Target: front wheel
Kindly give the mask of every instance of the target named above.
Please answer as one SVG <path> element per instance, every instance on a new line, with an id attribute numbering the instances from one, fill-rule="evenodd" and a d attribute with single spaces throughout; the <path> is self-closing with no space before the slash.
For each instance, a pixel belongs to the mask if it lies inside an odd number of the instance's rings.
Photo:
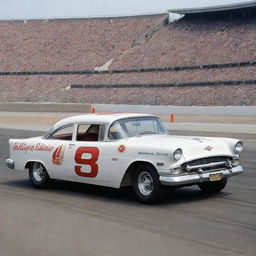
<path id="1" fill-rule="evenodd" d="M 227 183 L 227 178 L 223 178 L 222 180 L 218 181 L 209 182 L 199 183 L 198 185 L 201 190 L 205 193 L 217 193 L 224 189 Z"/>
<path id="2" fill-rule="evenodd" d="M 49 186 L 51 180 L 48 174 L 46 169 L 42 163 L 38 162 L 34 162 L 30 164 L 29 169 L 29 177 L 31 182 L 34 187 L 39 188 L 45 188 Z"/>
<path id="3" fill-rule="evenodd" d="M 136 196 L 139 201 L 146 204 L 151 204 L 159 202 L 163 199 L 165 195 L 165 191 L 159 180 L 159 176 L 157 172 L 153 166 L 145 164 L 142 164 L 137 167 L 134 172 L 133 179 L 133 188 Z"/>

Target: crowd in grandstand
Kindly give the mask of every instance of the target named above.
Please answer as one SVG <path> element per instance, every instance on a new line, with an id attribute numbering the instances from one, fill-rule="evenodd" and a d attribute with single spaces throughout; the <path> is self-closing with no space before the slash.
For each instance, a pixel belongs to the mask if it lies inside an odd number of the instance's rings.
<path id="1" fill-rule="evenodd" d="M 160 16 L 114 19 L 32 21 L 24 22 L 0 22 L 0 72 L 38 71 L 91 70 L 101 66 L 113 58 L 108 70 L 119 69 L 186 66 L 210 64 L 234 63 L 245 61 L 252 61 L 256 59 L 255 28 L 256 18 L 240 19 L 213 18 L 186 16 L 180 20 L 164 26 L 150 37 L 136 44 L 136 40 L 159 20 L 164 17 Z M 191 82 L 253 80 L 256 72 L 256 66 L 244 66 L 246 67 L 221 68 L 177 71 L 84 75 L 8 75 L 0 75 L 0 101 L 42 101 L 75 102 L 117 103 L 138 104 L 197 105 L 256 105 L 256 100 L 254 96 L 256 92 L 255 85 L 189 87 L 175 88 L 170 87 L 146 88 L 133 87 L 127 88 L 106 88 L 96 89 L 93 85 L 100 85 L 125 84 L 136 85 L 140 84 L 183 83 Z M 92 89 L 69 89 L 72 84 L 92 85 Z"/>

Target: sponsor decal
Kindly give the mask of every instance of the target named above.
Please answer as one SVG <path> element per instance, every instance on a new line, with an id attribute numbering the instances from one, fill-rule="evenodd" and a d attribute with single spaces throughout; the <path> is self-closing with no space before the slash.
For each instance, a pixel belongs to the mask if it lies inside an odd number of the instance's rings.
<path id="1" fill-rule="evenodd" d="M 35 150 L 38 151 L 51 151 L 55 148 L 52 146 L 41 143 L 38 143 L 37 145 L 36 143 Z"/>
<path id="2" fill-rule="evenodd" d="M 156 152 L 156 156 L 163 156 L 168 157 L 169 154 L 164 152 Z"/>
<path id="3" fill-rule="evenodd" d="M 118 149 L 118 151 L 122 153 L 122 151 L 123 153 L 126 149 L 124 145 L 120 145 Z"/>
<path id="4" fill-rule="evenodd" d="M 61 165 L 63 161 L 64 158 L 65 146 L 62 145 L 58 147 L 54 150 L 52 157 L 52 163 L 57 165 Z"/>
<path id="5" fill-rule="evenodd" d="M 155 156 L 159 156 L 168 157 L 169 155 L 169 153 L 165 152 L 143 152 L 139 151 L 138 154 L 141 155 L 146 155 Z"/>
<path id="6" fill-rule="evenodd" d="M 42 143 L 32 144 L 16 142 L 13 147 L 13 151 L 24 151 L 26 153 L 29 151 L 51 151 L 55 148 L 53 146 Z"/>
<path id="7" fill-rule="evenodd" d="M 210 151 L 214 148 L 211 146 L 206 146 L 204 149 L 205 150 Z"/>
<path id="8" fill-rule="evenodd" d="M 155 156 L 155 153 L 153 152 L 141 152 L 141 151 L 137 153 L 140 155 L 150 155 Z"/>

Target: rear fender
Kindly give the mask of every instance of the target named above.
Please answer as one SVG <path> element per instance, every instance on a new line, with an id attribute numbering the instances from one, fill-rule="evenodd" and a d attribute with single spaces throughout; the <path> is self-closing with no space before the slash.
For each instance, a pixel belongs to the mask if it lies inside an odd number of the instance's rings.
<path id="1" fill-rule="evenodd" d="M 28 160 L 25 165 L 24 168 L 25 169 L 29 169 L 29 168 L 32 163 L 37 162 L 41 163 L 45 167 L 48 174 L 50 178 L 54 178 L 52 174 L 48 172 L 50 171 L 47 170 L 49 170 L 44 162 L 40 160 Z"/>

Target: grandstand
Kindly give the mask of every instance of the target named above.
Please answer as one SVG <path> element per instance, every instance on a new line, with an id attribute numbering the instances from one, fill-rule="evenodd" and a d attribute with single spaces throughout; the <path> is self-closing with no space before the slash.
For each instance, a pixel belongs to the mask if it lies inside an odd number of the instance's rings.
<path id="1" fill-rule="evenodd" d="M 0 101 L 40 101 L 104 103 L 141 104 L 172 105 L 256 105 L 256 62 L 255 25 L 256 21 L 255 7 L 251 7 L 207 13 L 186 14 L 182 19 L 166 25 L 166 15 L 161 15 L 112 19 L 42 20 L 24 22 L 20 21 L 0 22 L 0 43 L 1 47 L 0 56 Z M 109 70 L 95 72 L 95 70 Z M 164 26 L 155 26 L 160 23 Z"/>

